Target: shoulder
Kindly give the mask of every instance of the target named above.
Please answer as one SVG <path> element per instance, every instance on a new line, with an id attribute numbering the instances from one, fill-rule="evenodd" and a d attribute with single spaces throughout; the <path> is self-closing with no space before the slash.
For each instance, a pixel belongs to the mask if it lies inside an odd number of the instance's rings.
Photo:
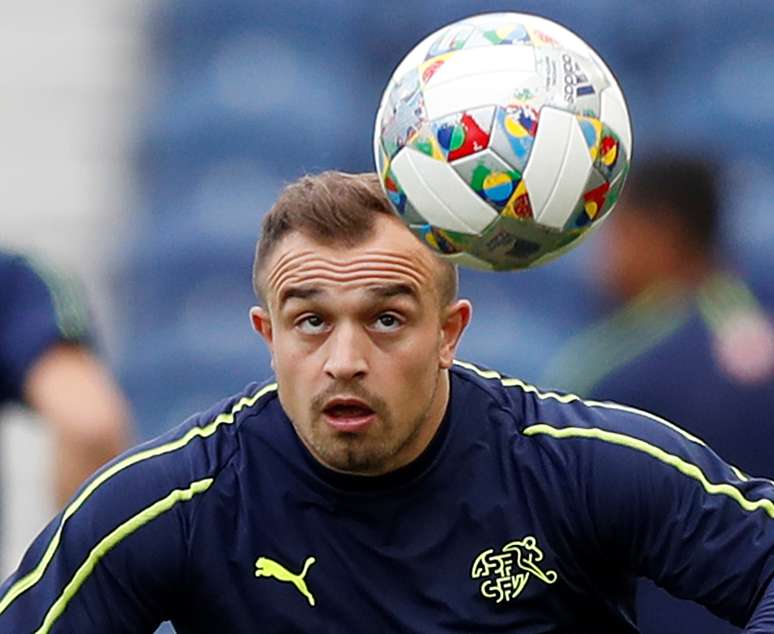
<path id="1" fill-rule="evenodd" d="M 87 309 L 77 284 L 35 260 L 6 252 L 0 252 L 0 291 L 7 299 L 0 308 L 0 398 L 23 399 L 24 385 L 28 373 L 39 359 L 56 344 L 63 343 L 89 346 L 91 342 L 90 326 Z"/>
<path id="2" fill-rule="evenodd" d="M 207 410 L 192 416 L 181 424 L 162 435 L 136 446 L 106 464 L 87 479 L 66 505 L 56 520 L 57 534 L 79 535 L 79 542 L 89 543 L 108 533 L 121 542 L 142 526 L 150 542 L 166 534 L 162 541 L 185 541 L 187 532 L 191 528 L 199 501 L 218 486 L 219 477 L 240 454 L 240 427 L 252 416 L 259 416 L 262 409 L 274 396 L 277 384 L 267 383 L 262 385 L 251 384 L 241 392 L 217 403 Z M 183 529 L 170 531 L 170 526 L 177 526 Z"/>
<path id="3" fill-rule="evenodd" d="M 545 376 L 551 384 L 586 395 L 604 378 L 621 371 L 638 359 L 682 338 L 682 333 L 694 331 L 687 326 L 697 312 L 689 299 L 675 294 L 674 289 L 666 287 L 657 287 L 643 293 L 636 298 L 608 312 L 565 340 L 558 352 L 549 362 Z"/>
<path id="4" fill-rule="evenodd" d="M 77 278 L 41 258 L 0 251 L 0 288 L 9 299 L 0 311 L 3 329 L 9 332 L 11 337 L 35 338 L 35 334 L 50 332 L 60 340 L 75 343 L 91 343 L 91 328 L 90 317 L 83 287 Z"/>
<path id="5" fill-rule="evenodd" d="M 5 250 L 0 250 L 0 279 L 7 280 L 15 276 L 28 276 L 32 274 L 31 268 L 26 261 L 26 258 L 19 253 Z"/>
<path id="6" fill-rule="evenodd" d="M 85 294 L 81 285 L 74 275 L 44 258 L 18 253 L 0 252 L 0 284 L 14 299 L 14 304 L 24 307 L 29 302 L 49 303 L 56 312 L 65 333 L 75 337 L 86 333 L 88 329 L 88 313 L 86 309 Z"/>
<path id="7" fill-rule="evenodd" d="M 628 407 L 608 402 L 586 400 L 577 395 L 567 392 L 542 388 L 519 378 L 509 376 L 498 371 L 467 362 L 454 360 L 454 374 L 477 388 L 481 396 L 490 400 L 511 413 L 520 420 L 520 427 L 522 431 L 539 421 L 550 419 L 558 422 L 563 426 L 577 425 L 583 427 L 592 427 L 600 416 L 613 424 L 620 418 L 652 418 L 650 414 Z"/>
<path id="8" fill-rule="evenodd" d="M 125 506 L 125 513 L 140 510 L 175 490 L 184 495 L 204 491 L 215 485 L 220 474 L 234 460 L 238 459 L 241 443 L 241 428 L 252 416 L 260 416 L 262 409 L 276 395 L 276 383 L 250 384 L 241 392 L 219 401 L 207 410 L 197 413 L 164 434 L 138 445 L 109 462 L 84 483 L 64 513 L 68 517 L 77 509 L 97 508 L 102 512 L 104 507 Z M 135 485 L 142 481 L 141 490 Z"/>
<path id="9" fill-rule="evenodd" d="M 6 307 L 10 310 L 15 305 L 23 306 L 32 301 L 39 303 L 51 303 L 52 295 L 49 286 L 33 264 L 33 260 L 16 253 L 0 252 L 0 284 L 7 295 L 14 299 Z"/>
<path id="10" fill-rule="evenodd" d="M 206 410 L 196 413 L 168 432 L 138 447 L 125 458 L 130 463 L 137 461 L 137 456 L 144 456 L 139 462 L 149 461 L 164 464 L 169 461 L 169 468 L 177 471 L 186 470 L 190 476 L 203 475 L 216 475 L 232 461 L 237 458 L 242 445 L 245 428 L 253 423 L 253 419 L 268 416 L 267 405 L 276 399 L 278 385 L 271 380 L 260 384 L 252 383 L 239 392 L 219 401 Z"/>
<path id="11" fill-rule="evenodd" d="M 541 388 L 519 379 L 463 362 L 456 362 L 458 373 L 463 373 L 467 380 L 478 385 L 489 398 L 511 414 L 520 436 L 531 440 L 538 446 L 546 450 L 579 457 L 617 456 L 634 454 L 638 459 L 642 457 L 669 462 L 667 454 L 692 460 L 701 459 L 703 454 L 710 451 L 702 440 L 682 429 L 670 421 L 648 411 L 611 401 L 585 399 L 575 394 Z"/>

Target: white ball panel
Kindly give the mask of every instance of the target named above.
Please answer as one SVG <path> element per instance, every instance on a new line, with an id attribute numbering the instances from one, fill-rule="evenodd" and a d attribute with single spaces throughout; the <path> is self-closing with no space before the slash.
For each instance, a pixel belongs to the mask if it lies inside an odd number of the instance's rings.
<path id="1" fill-rule="evenodd" d="M 396 156 L 391 165 L 393 173 L 411 203 L 431 225 L 444 229 L 466 233 L 478 234 L 497 217 L 497 213 L 466 184 L 447 163 L 436 160 L 410 147 L 404 147 Z"/>
<path id="2" fill-rule="evenodd" d="M 583 192 L 592 163 L 588 147 L 574 115 L 554 108 L 544 107 L 541 111 L 536 137 L 523 176 L 536 220 L 547 226 L 562 229 Z"/>
<path id="3" fill-rule="evenodd" d="M 548 202 L 556 185 L 562 163 L 561 158 L 564 154 L 570 133 L 571 126 L 575 121 L 574 116 L 563 111 L 543 106 L 541 110 L 537 131 L 523 176 L 535 218 L 539 218 L 544 208 Z"/>
<path id="4" fill-rule="evenodd" d="M 495 105 L 508 103 L 516 88 L 525 84 L 535 73 L 535 61 L 534 50 L 528 46 L 511 45 L 475 48 L 456 52 L 440 66 L 423 90 L 427 115 L 430 120 L 442 117 L 481 105 Z"/>
<path id="5" fill-rule="evenodd" d="M 612 83 L 611 86 L 602 93 L 601 100 L 601 114 L 600 118 L 604 124 L 614 131 L 619 137 L 624 146 L 627 160 L 631 160 L 632 140 L 632 133 L 630 120 L 623 95 L 619 87 Z"/>
<path id="6" fill-rule="evenodd" d="M 434 86 L 473 75 L 478 75 L 482 73 L 517 72 L 535 72 L 535 57 L 534 50 L 531 46 L 511 45 L 503 45 L 465 49 L 452 53 L 435 72 L 425 86 L 425 90 Z"/>
<path id="7" fill-rule="evenodd" d="M 426 111 L 430 120 L 439 119 L 449 115 L 483 106 L 506 104 L 510 102 L 515 87 L 522 85 L 535 76 L 532 72 L 523 72 L 501 71 L 503 72 L 473 75 L 459 78 L 458 80 L 423 90 Z"/>
<path id="8" fill-rule="evenodd" d="M 569 131 L 563 156 L 552 159 L 560 164 L 560 168 L 557 174 L 553 190 L 540 213 L 535 216 L 540 224 L 562 230 L 584 192 L 592 165 L 592 161 L 585 138 L 575 117 L 561 111 L 557 111 L 570 119 Z M 534 159 L 534 154 L 530 159 L 528 166 Z"/>

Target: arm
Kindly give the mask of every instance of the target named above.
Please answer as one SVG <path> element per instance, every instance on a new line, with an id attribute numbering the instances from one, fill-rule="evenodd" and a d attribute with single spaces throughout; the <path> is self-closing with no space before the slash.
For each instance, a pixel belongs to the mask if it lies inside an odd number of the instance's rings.
<path id="1" fill-rule="evenodd" d="M 52 429 L 56 448 L 55 489 L 57 504 L 62 505 L 83 480 L 101 465 L 126 447 L 129 423 L 126 405 L 110 375 L 89 348 L 90 339 L 87 312 L 75 285 L 35 261 L 0 253 L 0 287 L 8 300 L 0 308 L 0 397 L 18 400 L 32 407 Z"/>
<path id="2" fill-rule="evenodd" d="M 746 634 L 766 634 L 772 631 L 772 623 L 774 623 L 774 580 L 769 585 L 764 595 L 758 603 L 757 607 L 745 630 Z"/>
<path id="3" fill-rule="evenodd" d="M 582 500 L 575 525 L 582 539 L 596 553 L 595 558 L 627 575 L 648 577 L 674 595 L 699 602 L 724 619 L 753 632 L 774 631 L 774 612 L 771 608 L 770 584 L 774 578 L 774 486 L 770 481 L 748 478 L 727 464 L 700 441 L 660 419 L 623 406 L 591 402 L 590 406 L 577 404 L 574 418 L 536 426 L 524 431 L 548 437 L 545 441 L 566 448 L 578 463 L 578 476 L 569 483 L 574 486 L 573 499 Z"/>
<path id="4" fill-rule="evenodd" d="M 602 516 L 618 517 L 618 532 L 612 523 L 606 537 L 617 549 L 621 558 L 639 575 L 648 577 L 674 595 L 701 603 L 717 615 L 738 626 L 763 627 L 762 631 L 774 631 L 774 615 L 759 606 L 774 575 L 774 484 L 765 480 L 748 478 L 723 461 L 699 440 L 653 417 L 645 418 L 627 411 L 604 447 L 600 447 L 603 477 L 617 476 L 616 486 L 608 486 L 609 499 L 598 499 Z M 619 413 L 608 409 L 606 416 Z M 606 527 L 597 526 L 602 535 Z"/>
<path id="5" fill-rule="evenodd" d="M 122 451 L 129 443 L 129 418 L 127 405 L 109 373 L 96 357 L 82 346 L 58 344 L 48 349 L 33 364 L 27 373 L 23 388 L 24 400 L 37 411 L 52 430 L 55 444 L 55 490 L 57 506 L 62 506 L 82 482 L 102 465 Z"/>

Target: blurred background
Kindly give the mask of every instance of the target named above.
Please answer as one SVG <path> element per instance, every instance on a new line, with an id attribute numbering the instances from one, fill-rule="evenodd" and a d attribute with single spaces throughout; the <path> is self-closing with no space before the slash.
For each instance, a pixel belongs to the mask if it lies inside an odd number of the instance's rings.
<path id="1" fill-rule="evenodd" d="M 617 76 L 628 101 L 634 129 L 634 155 L 675 148 L 710 156 L 720 164 L 724 214 L 721 232 L 726 260 L 766 298 L 774 292 L 774 64 L 774 3 L 764 0 L 730 3 L 707 0 L 619 0 L 490 2 L 479 0 L 412 1 L 377 4 L 363 0 L 221 0 L 71 0 L 5 0 L 0 11 L 0 245 L 38 252 L 79 275 L 87 289 L 103 353 L 130 399 L 141 438 L 157 434 L 219 398 L 269 374 L 269 357 L 249 325 L 251 259 L 260 221 L 284 183 L 304 173 L 329 168 L 357 171 L 372 170 L 371 137 L 375 112 L 390 73 L 415 42 L 442 25 L 472 13 L 499 10 L 532 12 L 556 20 L 575 31 L 598 51 Z M 536 383 L 561 344 L 595 317 L 598 303 L 592 283 L 597 235 L 574 252 L 540 269 L 512 274 L 461 273 L 463 294 L 473 299 L 476 311 L 459 355 Z M 16 409 L 2 416 L 3 521 L 9 525 L 4 541 L 3 576 L 14 566 L 22 549 L 53 511 L 44 491 L 46 440 Z"/>

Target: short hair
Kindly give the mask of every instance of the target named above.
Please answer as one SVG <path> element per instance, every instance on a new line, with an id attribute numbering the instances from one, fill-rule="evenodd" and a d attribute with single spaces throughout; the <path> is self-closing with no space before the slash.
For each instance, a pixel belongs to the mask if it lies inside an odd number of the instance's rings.
<path id="1" fill-rule="evenodd" d="M 685 231 L 685 235 L 700 249 L 710 251 L 715 248 L 718 235 L 719 214 L 718 173 L 713 164 L 703 158 L 685 155 L 668 155 L 648 158 L 635 163 L 623 190 L 622 201 L 640 207 L 654 218 L 669 216 L 677 220 Z"/>
<path id="2" fill-rule="evenodd" d="M 285 186 L 272 208 L 263 219 L 261 234 L 256 247 L 252 276 L 254 290 L 259 301 L 265 302 L 261 276 L 266 263 L 278 243 L 288 234 L 298 232 L 322 244 L 352 246 L 359 244 L 372 236 L 375 229 L 376 214 L 394 215 L 392 207 L 381 187 L 378 175 L 374 173 L 349 174 L 337 171 L 325 171 L 318 174 L 307 175 Z M 442 306 L 448 305 L 456 298 L 458 290 L 458 279 L 456 266 L 436 255 L 440 269 L 439 278 L 439 297 Z"/>

